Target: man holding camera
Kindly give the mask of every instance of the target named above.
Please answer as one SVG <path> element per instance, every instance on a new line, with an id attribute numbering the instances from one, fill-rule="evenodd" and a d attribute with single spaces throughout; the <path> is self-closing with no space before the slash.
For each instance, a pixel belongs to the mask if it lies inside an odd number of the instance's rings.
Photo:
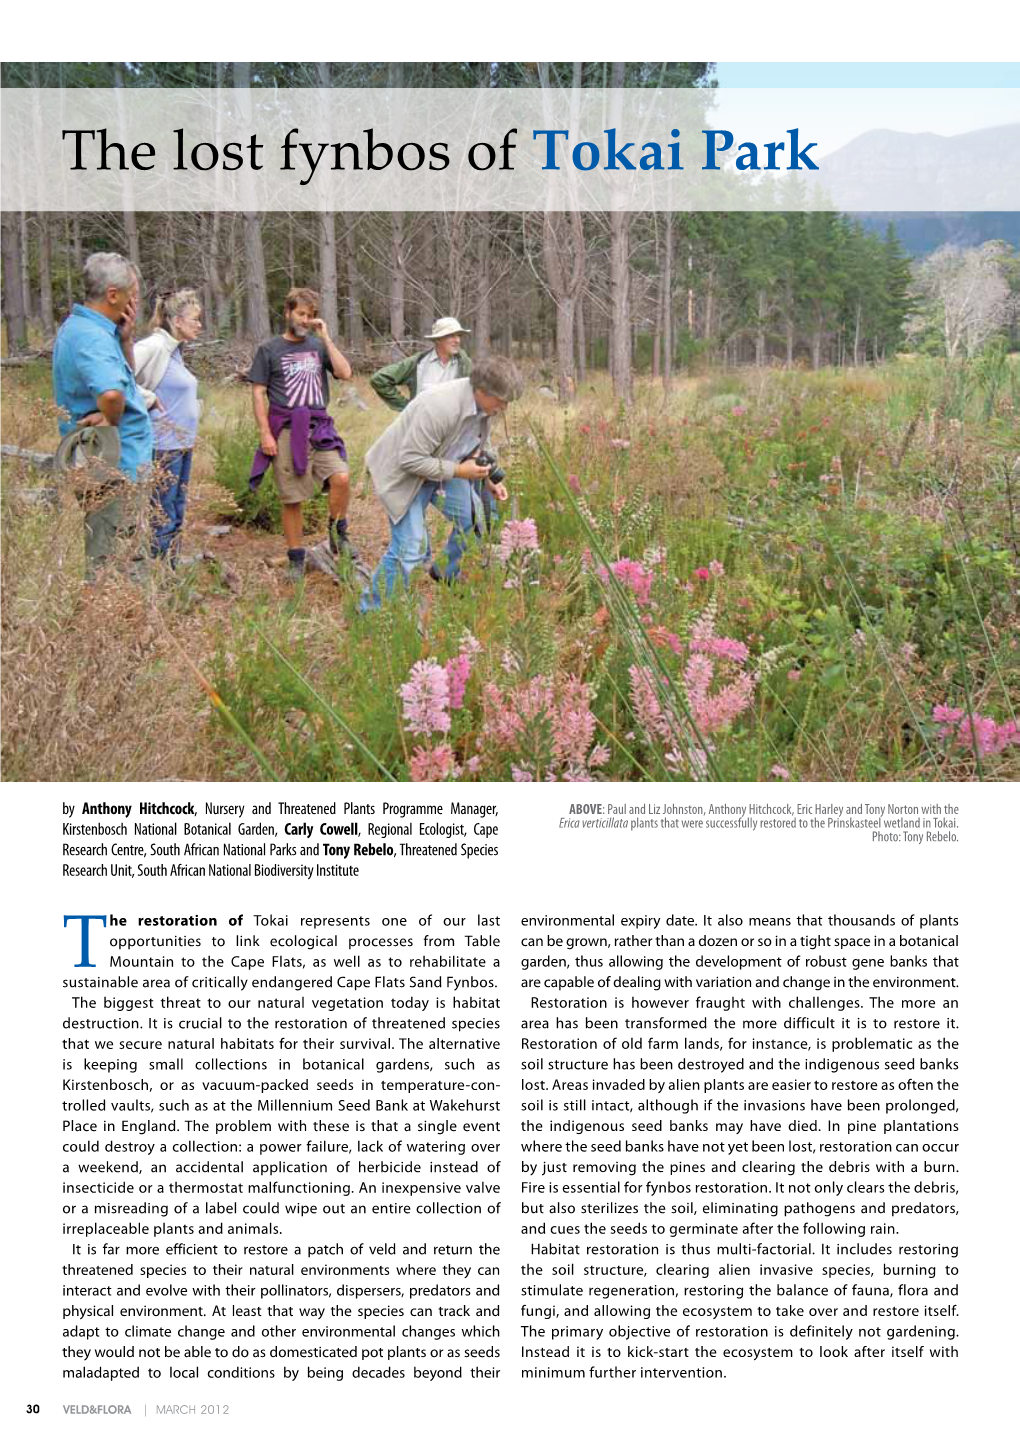
<path id="1" fill-rule="evenodd" d="M 513 362 L 493 355 L 478 363 L 469 377 L 426 390 L 415 398 L 369 450 L 365 461 L 378 496 L 387 513 L 391 530 L 389 545 L 360 601 L 363 613 L 381 606 L 382 590 L 390 597 L 399 576 L 408 587 L 413 569 L 430 556 L 426 517 L 428 505 L 436 505 L 454 525 L 445 549 L 445 571 L 432 570 L 435 579 L 455 580 L 468 538 L 481 513 L 481 500 L 474 487 L 482 484 L 496 500 L 505 501 L 508 493 L 502 479 L 492 478 L 493 462 L 484 454 L 492 418 L 504 410 L 524 389 Z"/>

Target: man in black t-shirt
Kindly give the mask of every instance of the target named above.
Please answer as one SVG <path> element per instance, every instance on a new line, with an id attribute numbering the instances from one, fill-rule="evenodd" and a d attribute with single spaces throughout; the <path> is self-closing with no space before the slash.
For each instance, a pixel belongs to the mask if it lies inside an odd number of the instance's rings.
<path id="1" fill-rule="evenodd" d="M 305 569 L 302 506 L 320 488 L 329 492 L 329 540 L 334 555 L 357 555 L 347 535 L 347 512 L 350 486 L 345 447 L 328 413 L 329 376 L 345 381 L 351 379 L 352 367 L 333 342 L 324 321 L 318 317 L 319 296 L 309 288 L 294 288 L 285 297 L 284 333 L 259 346 L 247 377 L 253 388 L 253 409 L 261 440 L 250 475 L 254 487 L 271 465 L 282 502 L 282 519 L 291 577 L 299 580 Z"/>

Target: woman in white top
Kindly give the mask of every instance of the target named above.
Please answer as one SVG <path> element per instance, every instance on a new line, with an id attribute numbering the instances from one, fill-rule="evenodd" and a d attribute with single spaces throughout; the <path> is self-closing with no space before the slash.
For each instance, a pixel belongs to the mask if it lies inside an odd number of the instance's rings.
<path id="1" fill-rule="evenodd" d="M 199 416 L 198 380 L 186 366 L 181 351 L 182 342 L 194 341 L 202 331 L 200 302 L 195 291 L 186 288 L 157 298 L 151 333 L 134 346 L 135 375 L 150 405 L 156 475 L 153 503 L 152 556 L 165 558 L 174 566 L 178 557 Z"/>

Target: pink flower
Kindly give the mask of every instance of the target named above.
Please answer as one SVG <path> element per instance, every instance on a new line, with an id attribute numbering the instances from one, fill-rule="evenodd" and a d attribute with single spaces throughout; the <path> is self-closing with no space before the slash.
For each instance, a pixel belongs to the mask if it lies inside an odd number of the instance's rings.
<path id="1" fill-rule="evenodd" d="M 712 579 L 712 572 L 706 567 L 698 567 L 693 573 L 694 578 L 698 580 L 705 581 Z"/>
<path id="2" fill-rule="evenodd" d="M 770 771 L 770 775 L 775 777 L 780 780 L 790 780 L 790 773 L 786 768 L 777 764 L 772 767 Z"/>
<path id="3" fill-rule="evenodd" d="M 507 563 L 513 555 L 519 553 L 526 556 L 539 550 L 536 522 L 532 517 L 520 520 L 509 520 L 504 523 L 498 552 L 500 560 Z"/>
<path id="4" fill-rule="evenodd" d="M 610 750 L 606 745 L 600 743 L 593 748 L 588 758 L 588 765 L 589 769 L 595 769 L 608 763 L 611 755 Z"/>
<path id="5" fill-rule="evenodd" d="M 552 734 L 554 758 L 560 765 L 584 766 L 584 759 L 591 747 L 596 725 L 595 717 L 589 709 L 590 693 L 588 685 L 571 676 L 563 684 L 559 698 L 551 707 Z"/>
<path id="6" fill-rule="evenodd" d="M 639 606 L 645 607 L 649 604 L 651 588 L 654 577 L 653 573 L 638 562 L 625 558 L 612 563 L 610 569 L 615 577 L 633 592 Z M 600 577 L 604 580 L 608 578 L 604 568 L 600 568 Z"/>
<path id="7" fill-rule="evenodd" d="M 733 638 L 719 637 L 714 635 L 696 640 L 692 637 L 691 645 L 693 650 L 702 651 L 724 659 L 730 659 L 742 665 L 749 659 L 749 650 L 747 645 Z"/>
<path id="8" fill-rule="evenodd" d="M 795 682 L 799 680 L 802 674 L 800 670 L 796 668 L 790 668 L 787 673 L 787 679 L 792 682 Z"/>
<path id="9" fill-rule="evenodd" d="M 712 661 L 707 655 L 696 652 L 689 656 L 684 673 L 684 681 L 689 703 L 696 717 L 699 712 L 703 712 L 707 704 L 708 693 L 714 676 L 714 666 Z"/>
<path id="10" fill-rule="evenodd" d="M 657 740 L 676 746 L 681 740 L 678 721 L 672 712 L 664 707 L 658 693 L 650 668 L 633 664 L 629 669 L 632 707 L 640 726 L 650 740 Z"/>
<path id="11" fill-rule="evenodd" d="M 932 718 L 939 726 L 938 735 L 941 740 L 973 752 L 982 757 L 1000 754 L 1009 746 L 1020 744 L 1020 729 L 1012 720 L 999 724 L 993 718 L 977 715 L 969 716 L 961 709 L 935 705 L 932 712 Z"/>
<path id="12" fill-rule="evenodd" d="M 592 754 L 601 765 L 599 749 L 593 745 L 596 720 L 590 708 L 591 696 L 589 685 L 573 675 L 558 681 L 543 675 L 504 689 L 492 682 L 483 689 L 483 723 L 479 748 L 495 756 L 504 767 L 509 759 L 513 780 L 559 779 L 573 781 L 588 781 Z"/>
<path id="13" fill-rule="evenodd" d="M 718 578 L 725 575 L 724 564 L 717 560 L 711 560 L 708 568 L 712 576 Z"/>
<path id="14" fill-rule="evenodd" d="M 467 683 L 472 669 L 473 657 L 471 652 L 463 651 L 446 663 L 445 670 L 447 679 L 450 710 L 457 710 L 463 707 Z"/>
<path id="15" fill-rule="evenodd" d="M 581 485 L 577 474 L 571 474 L 566 477 L 568 487 L 576 494 L 581 494 Z"/>
<path id="16" fill-rule="evenodd" d="M 751 704 L 755 686 L 755 677 L 749 673 L 741 672 L 736 679 L 717 692 L 703 697 L 701 703 L 694 711 L 694 717 L 700 732 L 705 735 L 724 729 Z"/>
<path id="17" fill-rule="evenodd" d="M 630 439 L 620 438 L 611 438 L 610 443 L 611 447 L 618 449 L 625 450 L 629 449 L 631 445 Z"/>
<path id="18" fill-rule="evenodd" d="M 411 781 L 416 782 L 439 782 L 447 779 L 455 771 L 455 758 L 451 747 L 443 744 L 433 747 L 419 747 L 415 749 L 410 763 Z"/>
<path id="19" fill-rule="evenodd" d="M 678 656 L 682 654 L 683 646 L 680 637 L 661 626 L 652 626 L 648 632 L 649 639 L 655 644 L 669 649 Z"/>
<path id="20" fill-rule="evenodd" d="M 742 417 L 746 412 L 746 408 L 742 406 L 736 406 L 731 409 L 731 415 L 735 417 Z"/>
<path id="21" fill-rule="evenodd" d="M 475 755 L 465 761 L 465 770 L 471 775 L 476 775 L 481 767 L 481 756 Z"/>
<path id="22" fill-rule="evenodd" d="M 416 662 L 412 668 L 409 680 L 400 688 L 406 728 L 413 734 L 429 734 L 435 731 L 446 733 L 450 730 L 451 722 L 448 709 L 450 703 L 449 684 L 446 670 L 432 659 Z"/>

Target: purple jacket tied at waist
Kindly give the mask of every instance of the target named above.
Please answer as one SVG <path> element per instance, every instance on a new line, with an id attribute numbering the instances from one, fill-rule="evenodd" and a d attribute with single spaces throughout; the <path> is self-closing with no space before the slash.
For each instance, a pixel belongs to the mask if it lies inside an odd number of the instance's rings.
<path id="1" fill-rule="evenodd" d="M 284 428 L 290 428 L 291 453 L 295 472 L 301 476 L 307 471 L 310 450 L 338 450 L 343 460 L 347 458 L 345 444 L 335 428 L 332 416 L 323 408 L 297 407 L 291 409 L 270 405 L 268 418 L 269 426 L 275 440 Z M 260 447 L 255 452 L 249 479 L 250 490 L 256 490 L 273 459 Z"/>

